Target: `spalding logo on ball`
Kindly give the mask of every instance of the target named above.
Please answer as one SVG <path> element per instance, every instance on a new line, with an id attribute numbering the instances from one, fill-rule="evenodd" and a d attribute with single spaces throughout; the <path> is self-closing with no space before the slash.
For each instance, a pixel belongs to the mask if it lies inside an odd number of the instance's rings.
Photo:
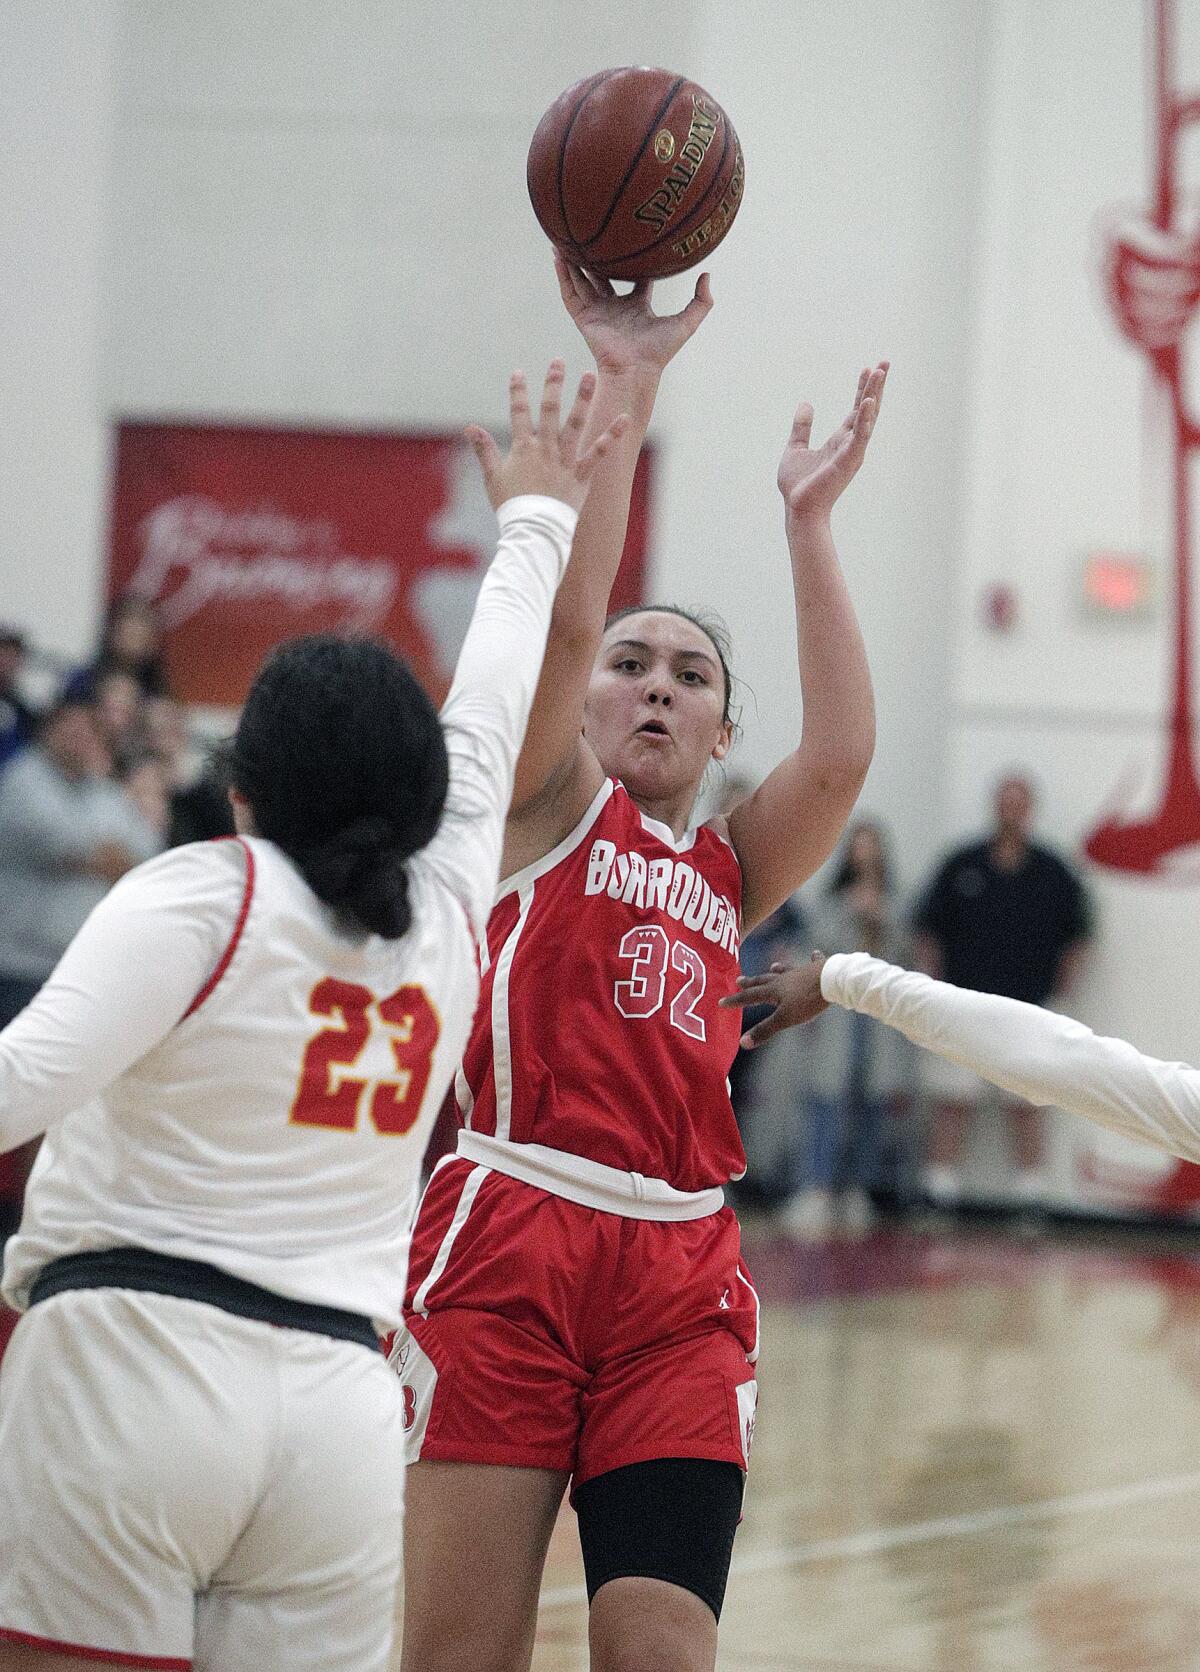
<path id="1" fill-rule="evenodd" d="M 552 104 L 537 127 L 528 154 L 527 183 L 534 210 L 546 235 L 569 261 L 609 279 L 658 279 L 681 273 L 706 258 L 725 236 L 737 213 L 743 193 L 744 165 L 738 137 L 721 106 L 695 82 L 658 68 L 624 67 L 602 71 L 573 85 Z"/>

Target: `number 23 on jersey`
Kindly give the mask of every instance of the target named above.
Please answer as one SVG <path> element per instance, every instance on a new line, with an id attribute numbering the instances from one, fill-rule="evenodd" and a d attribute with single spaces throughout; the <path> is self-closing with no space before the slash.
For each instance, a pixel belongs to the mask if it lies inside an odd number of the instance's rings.
<path id="1" fill-rule="evenodd" d="M 314 1016 L 330 1019 L 308 1043 L 290 1116 L 292 1123 L 353 1132 L 357 1127 L 365 1099 L 373 1126 L 382 1135 L 405 1135 L 418 1119 L 431 1071 L 432 1057 L 440 1032 L 440 1020 L 423 987 L 407 984 L 382 1000 L 364 986 L 327 976 L 316 984 L 310 996 L 309 1009 Z M 336 1077 L 335 1068 L 353 1069 L 375 1030 L 382 1030 L 390 1040 L 396 1070 L 386 1077 L 370 1080 L 347 1073 Z"/>

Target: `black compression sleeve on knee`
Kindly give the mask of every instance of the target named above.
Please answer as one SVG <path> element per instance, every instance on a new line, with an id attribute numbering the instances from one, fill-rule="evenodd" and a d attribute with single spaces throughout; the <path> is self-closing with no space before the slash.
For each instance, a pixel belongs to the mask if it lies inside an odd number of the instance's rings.
<path id="1" fill-rule="evenodd" d="M 734 1463 L 673 1457 L 629 1465 L 597 1476 L 577 1489 L 572 1497 L 578 1518 L 589 1604 L 602 1585 L 615 1578 L 646 1577 L 677 1585 L 701 1598 L 720 1617 L 744 1486 L 744 1474 Z"/>

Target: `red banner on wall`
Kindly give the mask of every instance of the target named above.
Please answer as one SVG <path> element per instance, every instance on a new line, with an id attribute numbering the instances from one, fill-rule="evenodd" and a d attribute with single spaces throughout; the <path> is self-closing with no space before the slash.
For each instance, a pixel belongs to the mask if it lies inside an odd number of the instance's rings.
<path id="1" fill-rule="evenodd" d="M 459 436 L 345 433 L 205 425 L 128 422 L 118 428 L 111 533 L 109 596 L 133 592 L 157 602 L 164 623 L 166 664 L 172 689 L 183 701 L 228 707 L 240 704 L 264 655 L 279 641 L 312 631 L 366 633 L 392 642 L 439 701 L 444 694 L 495 539 L 496 526 L 471 449 Z M 614 608 L 643 599 L 650 525 L 651 456 L 645 452 L 639 464 L 623 561 L 613 597 Z"/>

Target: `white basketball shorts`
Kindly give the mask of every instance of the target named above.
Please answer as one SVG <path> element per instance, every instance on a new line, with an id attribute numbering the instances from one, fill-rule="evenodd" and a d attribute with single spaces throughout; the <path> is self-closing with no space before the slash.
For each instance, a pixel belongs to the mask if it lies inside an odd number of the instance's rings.
<path id="1" fill-rule="evenodd" d="M 20 1320 L 0 1369 L 0 1632 L 10 1640 L 148 1668 L 250 1669 L 256 1672 L 386 1672 L 391 1647 L 401 1547 L 403 1407 L 400 1385 L 384 1360 L 360 1345 L 236 1317 L 206 1304 L 151 1293 L 99 1289 L 66 1292 L 41 1302 Z"/>

